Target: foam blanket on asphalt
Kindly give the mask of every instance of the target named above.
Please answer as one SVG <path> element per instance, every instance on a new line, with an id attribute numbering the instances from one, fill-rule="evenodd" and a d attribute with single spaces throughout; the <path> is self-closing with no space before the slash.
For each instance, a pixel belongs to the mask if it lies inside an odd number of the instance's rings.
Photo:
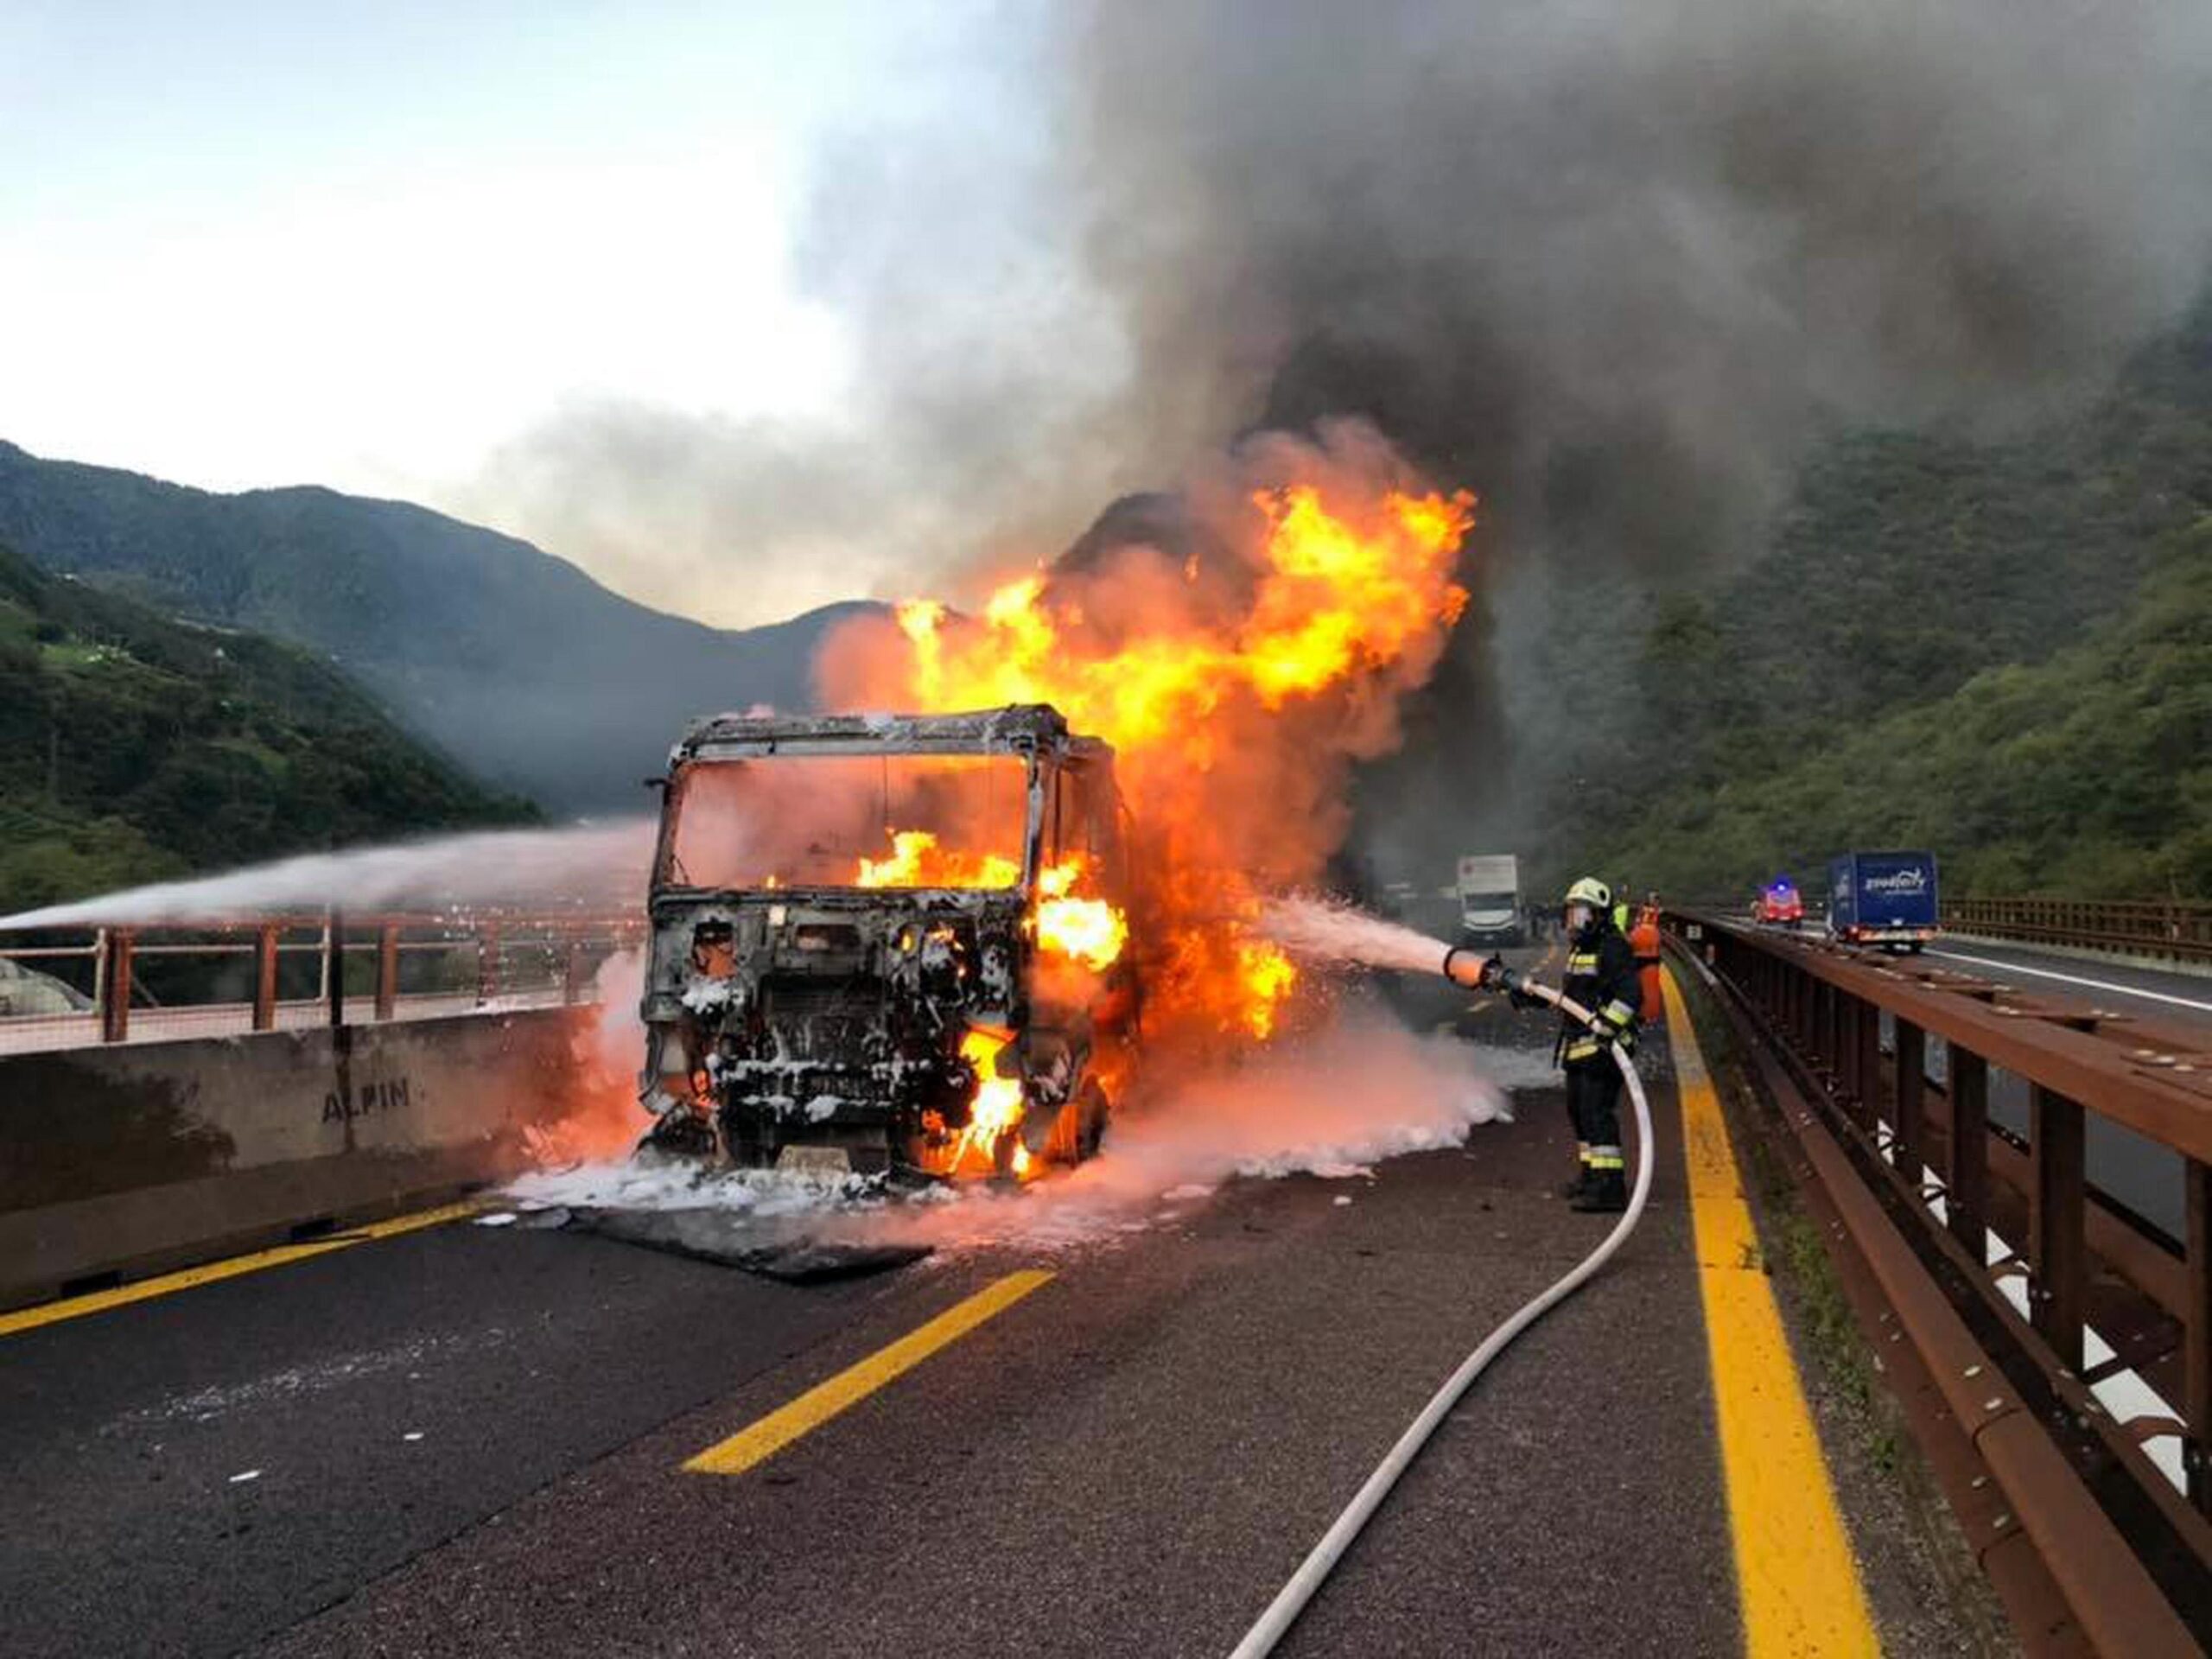
<path id="1" fill-rule="evenodd" d="M 567 1211 L 567 1227 L 631 1243 L 736 1268 L 786 1282 L 804 1283 L 871 1274 L 907 1265 L 931 1253 L 927 1245 L 849 1243 L 820 1240 L 801 1235 L 782 1236 L 765 1236 L 758 1220 L 723 1209 L 626 1210 L 576 1207 Z"/>

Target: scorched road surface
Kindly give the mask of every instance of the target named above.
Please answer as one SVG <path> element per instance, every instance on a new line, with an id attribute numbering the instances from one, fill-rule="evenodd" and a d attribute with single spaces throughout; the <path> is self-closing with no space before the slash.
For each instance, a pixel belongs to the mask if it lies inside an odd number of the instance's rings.
<path id="1" fill-rule="evenodd" d="M 0 1563 L 0 1649 L 10 1654 L 1178 1655 L 1226 1652 L 1445 1375 L 1495 1324 L 1586 1251 L 1607 1222 L 1571 1214 L 1550 1190 L 1572 1160 L 1555 1094 L 1523 1097 L 1521 1122 L 1477 1128 L 1465 1147 L 1393 1160 L 1369 1179 L 1247 1181 L 1144 1211 L 1145 1230 L 1054 1253 L 994 1248 L 870 1280 L 804 1289 L 578 1235 L 448 1225 L 0 1338 L 0 1465 L 11 1517 Z M 1648 1219 L 1608 1274 L 1522 1339 L 1465 1403 L 1285 1645 L 1286 1653 L 1728 1652 L 1739 1637 L 1671 1092 L 1661 1084 L 1660 1173 Z M 1014 1270 L 1054 1276 L 738 1476 L 686 1472 L 684 1463 Z"/>

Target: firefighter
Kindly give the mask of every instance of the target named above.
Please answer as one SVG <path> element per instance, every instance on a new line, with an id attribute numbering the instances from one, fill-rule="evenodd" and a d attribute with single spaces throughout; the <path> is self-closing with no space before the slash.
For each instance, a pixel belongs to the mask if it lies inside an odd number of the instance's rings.
<path id="1" fill-rule="evenodd" d="M 1592 1026 L 1565 1015 L 1554 1052 L 1565 1070 L 1570 1114 L 1578 1142 L 1578 1175 L 1560 1190 L 1576 1211 L 1614 1214 L 1626 1208 L 1627 1188 L 1618 1112 L 1624 1082 L 1611 1050 L 1633 1053 L 1641 995 L 1634 950 L 1614 921 L 1612 894 L 1604 883 L 1586 876 L 1569 887 L 1562 906 L 1562 928 L 1570 947 L 1562 994 L 1596 1016 Z M 1463 985 L 1505 988 L 1516 1008 L 1538 1005 L 1519 988 L 1518 976 L 1495 957 L 1478 964 L 1463 950 L 1446 953 L 1445 975 Z"/>
<path id="2" fill-rule="evenodd" d="M 1562 991 L 1597 1017 L 1592 1027 L 1567 1018 L 1562 1024 L 1559 1044 L 1580 1154 L 1580 1175 L 1567 1189 L 1573 1210 L 1586 1213 L 1616 1213 L 1626 1208 L 1625 1161 L 1621 1144 L 1618 1110 L 1623 1087 L 1620 1073 L 1609 1050 L 1618 1044 L 1624 1052 L 1633 1052 L 1641 997 L 1634 950 L 1615 921 L 1613 895 L 1603 882 L 1586 876 L 1571 886 L 1563 902 L 1570 950 Z"/>
<path id="3" fill-rule="evenodd" d="M 1623 881 L 1611 890 L 1615 899 L 1611 907 L 1612 919 L 1617 931 L 1624 938 L 1631 931 L 1631 924 L 1628 883 Z"/>
<path id="4" fill-rule="evenodd" d="M 1654 894 L 1638 916 L 1628 937 L 1637 966 L 1641 988 L 1639 1017 L 1645 1025 L 1654 1025 L 1663 1018 L 1663 998 L 1661 984 L 1662 947 L 1656 898 Z"/>

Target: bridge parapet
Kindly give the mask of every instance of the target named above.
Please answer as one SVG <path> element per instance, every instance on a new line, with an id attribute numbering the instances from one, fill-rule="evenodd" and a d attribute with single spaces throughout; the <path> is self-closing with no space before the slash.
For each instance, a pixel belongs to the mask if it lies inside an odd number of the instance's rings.
<path id="1" fill-rule="evenodd" d="M 1897 1284 L 1884 1285 L 1958 1421 L 1984 1455 L 2086 1630 L 2113 1630 L 2149 1585 L 2195 1629 L 2212 1617 L 2212 1058 L 2203 1032 L 2150 1024 L 2101 1008 L 2032 995 L 1906 958 L 1842 947 L 1707 912 L 1676 911 L 1664 919 L 1673 943 L 1708 968 L 1758 1032 L 1808 1110 L 1784 1113 L 1814 1162 L 1857 1189 L 1835 1203 L 1870 1261 L 1887 1251 Z M 2178 1174 L 2182 1204 L 2171 1232 L 2092 1178 L 2092 1142 L 2110 1150 L 2122 1135 Z"/>
<path id="2" fill-rule="evenodd" d="M 0 932 L 0 1054 L 132 1041 L 164 1040 L 452 1014 L 485 1009 L 571 1005 L 593 999 L 595 977 L 607 959 L 643 942 L 642 918 L 584 912 L 396 912 L 354 915 L 332 911 L 321 913 L 142 922 Z"/>

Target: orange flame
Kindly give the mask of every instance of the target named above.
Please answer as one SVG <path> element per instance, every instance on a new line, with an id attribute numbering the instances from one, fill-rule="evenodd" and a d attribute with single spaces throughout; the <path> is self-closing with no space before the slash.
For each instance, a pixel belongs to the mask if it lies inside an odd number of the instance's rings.
<path id="1" fill-rule="evenodd" d="M 1299 978 L 1291 961 L 1243 925 L 1262 890 L 1320 879 L 1350 821 L 1344 788 L 1351 765 L 1395 746 L 1397 702 L 1427 677 L 1469 596 L 1453 578 L 1474 499 L 1402 487 L 1404 469 L 1372 439 L 1335 435 L 1319 448 L 1274 438 L 1248 458 L 1271 487 L 1192 496 L 1207 555 L 1124 546 L 1083 568 L 1023 575 L 999 588 L 974 620 L 925 600 L 899 606 L 893 631 L 880 622 L 851 624 L 820 664 L 824 690 L 833 705 L 952 710 L 1049 702 L 1079 731 L 1107 740 L 1142 842 L 1138 855 L 1160 936 L 1146 939 L 1147 1032 L 1170 1026 L 1263 1039 L 1274 1033 Z M 1041 878 L 1035 921 L 1040 943 L 1092 968 L 1116 962 L 1128 945 L 1127 922 L 1068 879 L 1055 887 Z"/>
<path id="2" fill-rule="evenodd" d="M 1100 973 L 1120 959 L 1128 940 L 1128 922 L 1122 912 L 1104 899 L 1077 895 L 1072 890 L 1085 873 L 1085 862 L 1079 855 L 1040 873 L 1035 922 L 1039 945 Z"/>
<path id="3" fill-rule="evenodd" d="M 977 856 L 940 846 L 938 836 L 928 831 L 909 830 L 893 833 L 893 856 L 880 860 L 860 858 L 855 882 L 861 888 L 931 887 L 953 888 L 1004 888 L 1016 885 L 1021 875 L 1019 863 L 997 854 Z"/>
<path id="4" fill-rule="evenodd" d="M 988 1161 L 1001 1137 L 1015 1130 L 1027 1110 L 1020 1079 L 999 1077 L 995 1067 L 997 1058 L 1010 1040 L 1009 1033 L 971 1027 L 963 1037 L 958 1051 L 976 1072 L 977 1084 L 968 1121 L 940 1173 L 956 1175 L 972 1150 Z M 1014 1171 L 1018 1175 L 1027 1174 L 1030 1161 L 1027 1148 L 1017 1141 L 1014 1153 Z"/>

